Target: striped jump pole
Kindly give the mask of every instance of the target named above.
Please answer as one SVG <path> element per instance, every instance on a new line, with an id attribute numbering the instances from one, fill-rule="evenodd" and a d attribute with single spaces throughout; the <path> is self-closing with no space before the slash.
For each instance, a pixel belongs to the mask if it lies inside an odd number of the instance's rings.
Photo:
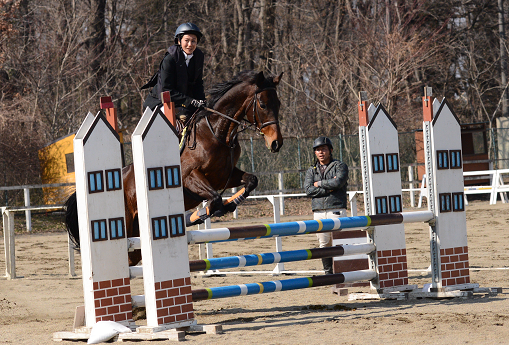
<path id="1" fill-rule="evenodd" d="M 238 256 L 224 257 L 190 261 L 189 266 L 191 272 L 243 267 L 278 263 L 283 262 L 293 262 L 330 257 L 343 256 L 371 253 L 375 250 L 375 244 L 367 243 L 369 244 L 345 245 L 340 245 L 331 247 L 307 249 L 290 251 L 246 255 Z M 143 276 L 143 266 L 134 266 L 130 267 L 130 278 Z"/>
<path id="2" fill-rule="evenodd" d="M 371 280 L 376 278 L 376 271 L 364 270 L 362 271 L 348 272 L 329 275 L 325 275 L 274 281 L 227 286 L 193 290 L 192 295 L 193 302 L 210 299 L 215 299 L 257 294 L 301 289 L 339 284 L 356 281 Z M 132 302 L 134 307 L 144 307 L 144 295 L 132 296 Z"/>
<path id="3" fill-rule="evenodd" d="M 248 239 L 267 238 L 279 236 L 289 236 L 320 232 L 326 232 L 335 231 L 343 229 L 353 229 L 358 228 L 362 229 L 372 226 L 398 224 L 403 223 L 426 222 L 433 218 L 433 213 L 430 211 L 416 211 L 411 212 L 384 214 L 368 216 L 359 216 L 317 220 L 313 220 L 267 224 L 250 226 L 187 231 L 187 236 L 188 244 L 197 244 L 202 243 L 231 241 L 243 239 Z M 129 249 L 141 249 L 139 237 L 128 238 L 128 245 Z"/>
<path id="4" fill-rule="evenodd" d="M 363 228 L 373 226 L 417 222 L 425 222 L 433 219 L 433 213 L 430 211 L 418 211 L 414 212 L 395 213 L 365 216 L 346 217 L 340 218 L 279 223 L 249 226 L 188 231 L 187 234 L 189 244 L 231 241 L 242 239 L 248 239 L 267 238 L 279 236 L 289 236 L 320 232 L 329 232 L 342 229 Z"/>
<path id="5" fill-rule="evenodd" d="M 299 250 L 248 255 L 227 257 L 190 261 L 190 271 L 203 271 L 220 269 L 252 266 L 278 263 L 283 262 L 291 262 L 315 259 L 347 255 L 366 254 L 375 250 L 375 244 L 362 244 L 358 245 L 349 245 Z"/>

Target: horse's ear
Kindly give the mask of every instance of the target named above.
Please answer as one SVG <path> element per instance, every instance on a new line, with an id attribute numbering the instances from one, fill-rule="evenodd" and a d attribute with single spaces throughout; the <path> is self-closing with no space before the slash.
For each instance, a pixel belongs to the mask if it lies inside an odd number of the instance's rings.
<path id="1" fill-rule="evenodd" d="M 281 74 L 274 78 L 273 77 L 273 81 L 276 87 L 278 85 L 282 77 L 284 72 L 281 72 Z"/>
<path id="2" fill-rule="evenodd" d="M 263 72 L 264 71 L 260 71 L 256 76 L 255 82 L 258 88 L 260 89 L 264 87 L 264 83 L 265 79 Z"/>

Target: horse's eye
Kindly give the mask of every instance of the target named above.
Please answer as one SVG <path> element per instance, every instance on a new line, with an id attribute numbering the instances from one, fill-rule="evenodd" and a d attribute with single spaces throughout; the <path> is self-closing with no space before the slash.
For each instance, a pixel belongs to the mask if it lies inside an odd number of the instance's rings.
<path id="1" fill-rule="evenodd" d="M 259 102 L 260 108 L 265 109 L 266 107 L 266 106 L 263 102 Z"/>

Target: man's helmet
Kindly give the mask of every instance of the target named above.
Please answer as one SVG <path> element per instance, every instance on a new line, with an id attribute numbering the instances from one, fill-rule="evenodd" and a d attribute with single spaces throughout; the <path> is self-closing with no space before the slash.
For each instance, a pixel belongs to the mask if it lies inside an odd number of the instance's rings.
<path id="1" fill-rule="evenodd" d="M 184 23 L 179 26 L 176 31 L 175 34 L 174 40 L 175 44 L 178 44 L 179 39 L 185 34 L 193 34 L 197 36 L 197 38 L 198 42 L 199 42 L 203 35 L 200 30 L 195 24 L 188 22 L 189 23 Z"/>
<path id="2" fill-rule="evenodd" d="M 313 146 L 313 150 L 314 150 L 318 147 L 323 145 L 327 145 L 331 151 L 333 148 L 331 140 L 329 138 L 322 136 L 315 139 Z"/>

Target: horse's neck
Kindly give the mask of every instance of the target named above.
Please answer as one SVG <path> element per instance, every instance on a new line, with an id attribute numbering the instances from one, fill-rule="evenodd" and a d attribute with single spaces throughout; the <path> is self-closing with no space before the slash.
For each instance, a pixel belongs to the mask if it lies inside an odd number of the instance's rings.
<path id="1" fill-rule="evenodd" d="M 211 118 L 209 119 L 212 129 L 217 138 L 218 138 L 230 145 L 230 140 L 234 138 L 239 126 L 238 124 L 222 116 L 216 114 Z M 240 122 L 243 120 L 247 112 L 247 104 L 249 101 L 247 96 L 242 103 L 241 101 L 240 106 L 236 106 L 227 105 L 223 107 L 220 105 L 216 108 L 213 109 L 222 113 Z"/>

